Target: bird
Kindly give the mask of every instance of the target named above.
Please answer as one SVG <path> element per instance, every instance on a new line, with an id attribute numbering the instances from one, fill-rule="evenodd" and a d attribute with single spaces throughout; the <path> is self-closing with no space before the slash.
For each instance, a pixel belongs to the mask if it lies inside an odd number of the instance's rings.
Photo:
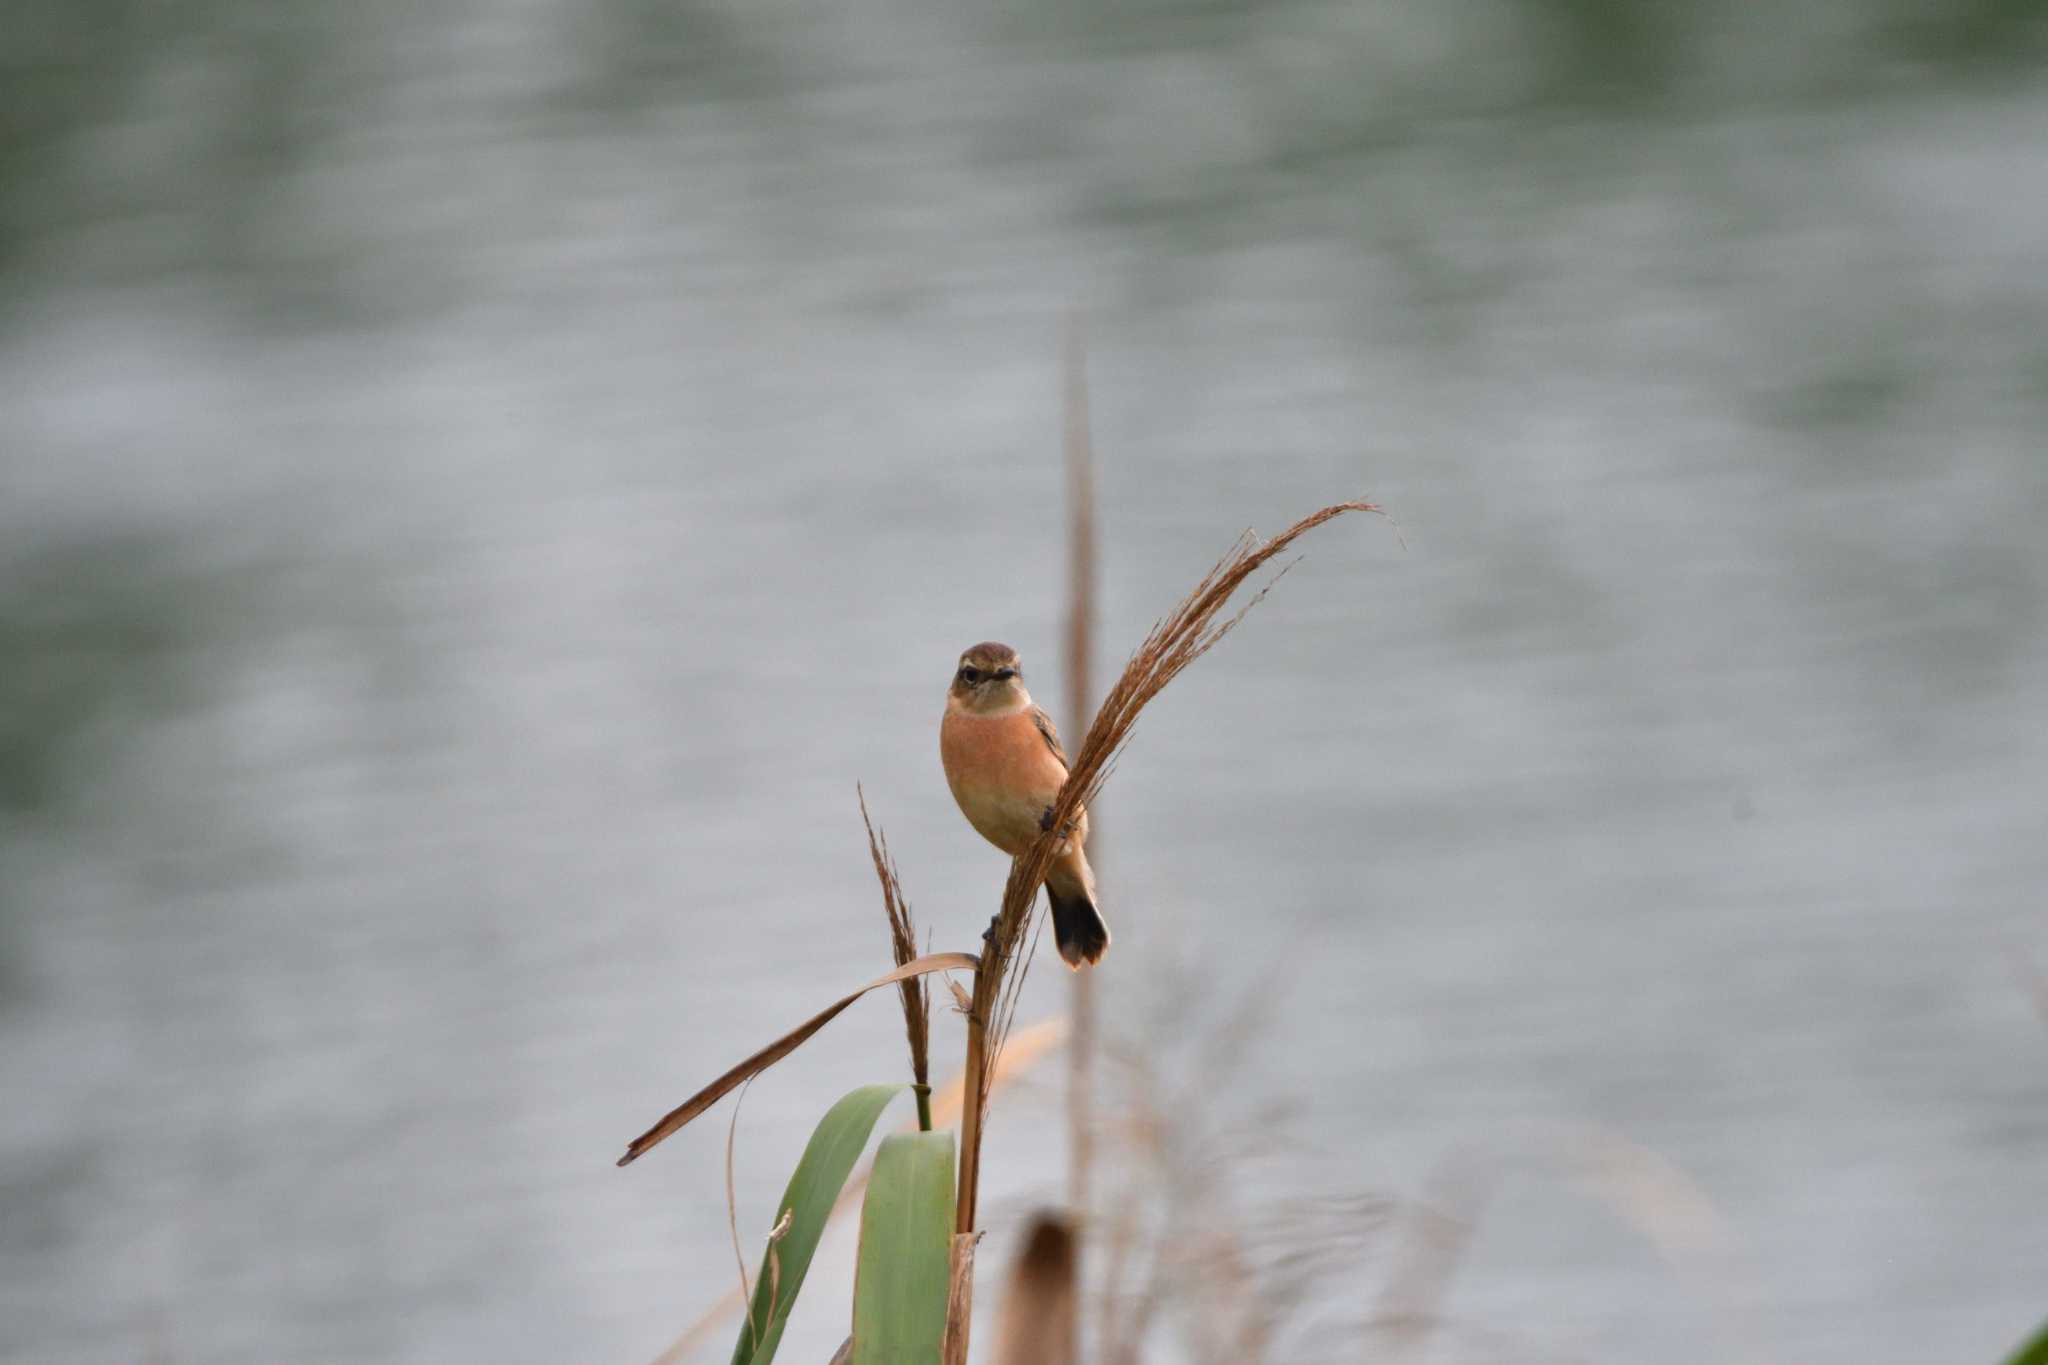
<path id="1" fill-rule="evenodd" d="M 1051 718 L 1033 702 L 1024 685 L 1021 661 L 1011 645 L 991 641 L 974 645 L 959 657 L 948 692 L 940 733 L 941 759 L 950 790 L 967 822 L 990 843 L 1013 857 L 1023 853 L 1049 826 L 1050 810 L 1068 774 L 1068 761 Z M 1085 809 L 1076 812 L 1045 881 L 1059 955 L 1072 970 L 1099 962 L 1110 944 L 1110 931 L 1098 908 L 1094 876 L 1084 853 L 1089 824 Z"/>

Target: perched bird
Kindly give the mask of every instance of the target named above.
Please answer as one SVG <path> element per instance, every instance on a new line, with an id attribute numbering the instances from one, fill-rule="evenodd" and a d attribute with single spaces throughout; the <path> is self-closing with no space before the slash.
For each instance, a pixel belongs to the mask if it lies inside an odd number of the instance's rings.
<path id="1" fill-rule="evenodd" d="M 1012 858 L 1024 852 L 1046 828 L 1053 804 L 1067 775 L 1068 761 L 1049 715 L 1035 705 L 1024 686 L 1019 658 L 1009 645 L 987 642 L 973 646 L 960 657 L 948 695 L 940 736 L 941 756 L 949 786 L 963 814 L 976 831 Z M 1110 932 L 1097 908 L 1094 880 L 1083 850 L 1089 827 L 1085 810 L 1078 812 L 1045 881 L 1059 954 L 1071 968 L 1099 961 L 1110 943 Z"/>

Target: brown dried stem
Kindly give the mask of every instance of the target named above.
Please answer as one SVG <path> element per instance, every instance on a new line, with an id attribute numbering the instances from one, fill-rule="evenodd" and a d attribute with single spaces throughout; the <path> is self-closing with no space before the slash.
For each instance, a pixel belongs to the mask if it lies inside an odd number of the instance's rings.
<path id="1" fill-rule="evenodd" d="M 976 1250 L 981 1234 L 971 1232 L 953 1236 L 949 1255 L 949 1288 L 946 1323 L 941 1350 L 941 1365 L 967 1365 L 972 1313 L 972 1293 Z"/>
<path id="2" fill-rule="evenodd" d="M 872 860 L 881 886 L 894 959 L 899 968 L 918 957 L 914 921 L 884 837 L 874 827 L 865 804 L 864 793 L 857 785 L 857 793 Z M 922 975 L 898 981 L 921 1131 L 931 1131 L 929 1068 L 929 984 Z"/>
<path id="3" fill-rule="evenodd" d="M 1066 619 L 1067 721 L 1078 731 L 1092 695 L 1091 674 L 1096 606 L 1096 512 L 1092 441 L 1083 347 L 1079 320 L 1070 318 L 1064 343 L 1063 440 L 1068 512 L 1069 588 Z M 1093 1151 L 1092 1077 L 1095 1048 L 1095 973 L 1084 971 L 1072 973 L 1070 1014 L 1073 1028 L 1068 1077 L 1069 1203 L 1079 1229 L 1086 1224 Z M 1102 868 L 1100 812 L 1091 811 L 1090 854 L 1096 870 Z"/>

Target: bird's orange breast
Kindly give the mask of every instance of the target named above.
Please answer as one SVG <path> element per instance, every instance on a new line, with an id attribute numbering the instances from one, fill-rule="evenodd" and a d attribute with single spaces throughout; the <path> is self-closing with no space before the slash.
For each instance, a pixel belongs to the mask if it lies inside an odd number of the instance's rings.
<path id="1" fill-rule="evenodd" d="M 1018 854 L 1038 835 L 1040 815 L 1055 799 L 1067 773 L 1039 731 L 1028 709 L 986 717 L 950 707 L 941 725 L 941 756 L 950 788 L 964 815 L 978 832 L 1006 853 Z"/>

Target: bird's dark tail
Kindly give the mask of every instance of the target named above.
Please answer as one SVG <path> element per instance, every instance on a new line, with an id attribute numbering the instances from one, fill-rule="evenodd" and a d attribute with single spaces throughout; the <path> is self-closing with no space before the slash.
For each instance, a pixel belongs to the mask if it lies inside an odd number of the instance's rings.
<path id="1" fill-rule="evenodd" d="M 1046 886 L 1058 952 L 1071 969 L 1098 962 L 1107 950 L 1111 939 L 1109 928 L 1088 893 L 1076 886 L 1057 891 L 1049 881 Z"/>

